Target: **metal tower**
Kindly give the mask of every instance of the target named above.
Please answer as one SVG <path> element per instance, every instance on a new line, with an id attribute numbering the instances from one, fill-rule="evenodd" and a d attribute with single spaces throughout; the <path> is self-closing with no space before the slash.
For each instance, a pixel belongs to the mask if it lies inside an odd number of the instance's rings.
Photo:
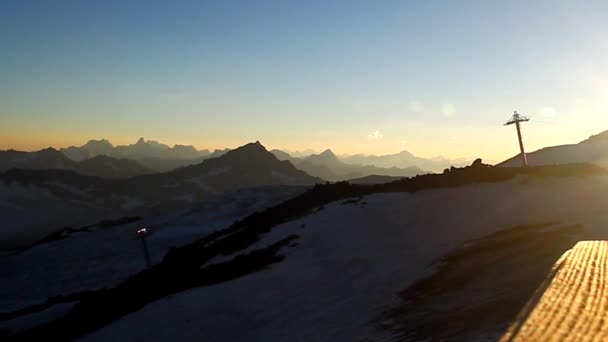
<path id="1" fill-rule="evenodd" d="M 526 122 L 530 120 L 530 118 L 526 116 L 520 114 L 516 111 L 514 111 L 514 113 L 510 119 L 504 124 L 505 126 L 513 124 L 517 125 L 516 126 L 518 137 L 521 154 L 523 165 L 525 168 L 527 165 L 527 159 L 524 148 L 521 132 L 520 126 L 520 122 Z"/>

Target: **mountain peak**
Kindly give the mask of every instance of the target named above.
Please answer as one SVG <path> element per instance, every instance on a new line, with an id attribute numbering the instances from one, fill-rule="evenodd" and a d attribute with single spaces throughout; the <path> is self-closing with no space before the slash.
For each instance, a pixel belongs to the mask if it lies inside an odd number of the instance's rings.
<path id="1" fill-rule="evenodd" d="M 414 155 L 408 151 L 407 150 L 403 150 L 398 153 L 400 157 L 401 156 L 414 157 Z"/>
<path id="2" fill-rule="evenodd" d="M 215 159 L 232 162 L 245 163 L 252 163 L 256 164 L 263 163 L 271 161 L 278 161 L 278 159 L 271 153 L 259 142 L 255 142 L 253 143 L 249 143 L 229 151 Z"/>
<path id="3" fill-rule="evenodd" d="M 270 185 L 311 185 L 321 180 L 311 176 L 295 167 L 289 161 L 282 161 L 277 158 L 263 146 L 261 142 L 255 141 L 231 150 L 220 156 L 207 159 L 200 163 L 172 171 L 173 176 L 188 179 L 196 178 L 203 180 L 207 183 L 214 183 L 218 190 L 223 191 Z"/>
<path id="4" fill-rule="evenodd" d="M 145 144 L 145 139 L 142 137 L 140 137 L 136 143 L 137 144 Z"/>
<path id="5" fill-rule="evenodd" d="M 86 143 L 109 143 L 109 140 L 104 138 L 102 138 L 98 140 L 94 139 L 87 140 L 89 141 Z"/>
<path id="6" fill-rule="evenodd" d="M 250 152 L 260 152 L 269 153 L 265 147 L 258 141 L 250 143 L 249 143 L 235 149 L 229 152 L 228 153 L 240 151 L 241 152 L 245 152 L 243 151 Z"/>
<path id="7" fill-rule="evenodd" d="M 321 153 L 317 155 L 313 154 L 305 159 L 315 163 L 330 163 L 334 164 L 336 163 L 340 163 L 339 159 L 338 158 L 333 152 L 331 149 L 327 149 Z"/>
<path id="8" fill-rule="evenodd" d="M 334 152 L 330 149 L 327 149 L 321 153 L 320 156 L 329 157 L 335 157 L 335 156 Z"/>
<path id="9" fill-rule="evenodd" d="M 39 153 L 52 154 L 56 154 L 61 152 L 52 147 L 48 147 L 38 151 Z"/>
<path id="10" fill-rule="evenodd" d="M 88 141 L 87 142 L 83 147 L 100 146 L 114 147 L 113 146 L 109 140 L 103 138 L 99 140 L 92 139 Z"/>

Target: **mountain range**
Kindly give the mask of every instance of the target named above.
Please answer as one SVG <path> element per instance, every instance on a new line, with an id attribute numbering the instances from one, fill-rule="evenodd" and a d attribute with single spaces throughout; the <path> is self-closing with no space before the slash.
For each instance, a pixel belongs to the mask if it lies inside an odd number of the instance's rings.
<path id="1" fill-rule="evenodd" d="M 346 163 L 341 160 L 329 149 L 319 154 L 315 154 L 302 158 L 296 158 L 284 151 L 276 150 L 271 151 L 278 159 L 289 161 L 297 167 L 311 175 L 330 181 L 341 181 L 373 175 L 400 177 L 410 177 L 426 172 L 415 166 L 411 166 L 403 168 L 392 167 L 388 168 L 371 165 L 363 165 Z"/>
<path id="2" fill-rule="evenodd" d="M 0 151 L 0 173 L 14 168 L 21 169 L 42 170 L 53 169 L 74 171 L 81 175 L 94 176 L 106 178 L 127 178 L 139 175 L 154 173 L 154 171 L 145 167 L 133 160 L 112 158 L 102 154 L 97 155 L 91 158 L 80 161 L 74 161 L 66 157 L 64 153 L 52 148 L 48 148 L 35 152 L 25 152 L 12 150 L 4 151 Z"/>
<path id="3" fill-rule="evenodd" d="M 75 161 L 80 161 L 101 155 L 117 158 L 123 158 L 136 161 L 147 168 L 160 172 L 168 171 L 180 167 L 198 163 L 207 158 L 219 156 L 224 151 L 216 151 L 212 153 L 208 150 L 197 150 L 194 146 L 188 145 L 175 145 L 171 147 L 153 140 L 147 140 L 140 138 L 135 144 L 114 146 L 106 139 L 88 141 L 85 145 L 78 147 L 73 146 L 60 149 L 67 157 Z"/>
<path id="4" fill-rule="evenodd" d="M 276 149 L 271 151 L 281 160 L 288 160 L 301 169 L 315 176 L 332 181 L 343 180 L 374 175 L 382 175 L 400 177 L 416 175 L 425 171 L 434 172 L 441 172 L 446 168 L 453 166 L 457 167 L 468 165 L 472 159 L 463 158 L 457 159 L 447 159 L 443 157 L 427 158 L 417 157 L 407 151 L 402 151 L 396 154 L 384 155 L 342 155 L 338 156 L 328 149 L 321 153 L 316 153 L 311 150 L 291 152 Z M 205 159 L 216 158 L 231 150 L 227 148 L 211 151 L 206 149 L 198 150 L 193 145 L 176 145 L 172 147 L 154 140 L 145 140 L 142 136 L 135 144 L 114 146 L 108 139 L 90 140 L 80 147 L 72 146 L 58 150 L 72 161 L 79 162 L 103 155 L 117 159 L 128 159 L 136 162 L 148 172 L 166 172 L 181 167 L 199 163 Z M 58 163 L 45 167 L 56 169 L 73 169 L 73 167 L 62 166 Z M 89 172 L 88 174 L 105 177 L 104 173 Z M 42 160 L 36 168 L 44 168 Z"/>
<path id="5" fill-rule="evenodd" d="M 576 144 L 569 144 L 546 147 L 530 153 L 526 153 L 527 159 L 529 165 L 547 165 L 558 164 L 581 163 L 592 163 L 604 167 L 608 167 L 608 131 L 603 132 L 592 136 Z M 518 167 L 522 165 L 521 157 L 519 154 L 498 164 L 497 166 L 510 167 Z"/>
<path id="6" fill-rule="evenodd" d="M 91 140 L 82 146 L 64 148 L 57 150 L 50 148 L 35 152 L 7 151 L 0 151 L 0 172 L 13 168 L 26 169 L 54 169 L 75 171 L 80 174 L 105 178 L 125 178 L 158 172 L 165 172 L 191 165 L 197 164 L 206 159 L 213 159 L 228 153 L 230 149 L 203 150 L 199 151 L 192 146 L 178 145 L 171 147 L 153 140 L 140 139 L 134 145 L 114 146 L 107 140 Z M 288 161 L 298 168 L 315 177 L 330 181 L 339 181 L 371 176 L 408 177 L 423 173 L 423 170 L 415 166 L 409 166 L 404 168 L 394 167 L 380 167 L 373 165 L 355 164 L 356 156 L 347 157 L 347 162 L 335 155 L 332 150 L 328 149 L 323 152 L 302 157 L 293 157 L 288 153 L 277 149 L 271 152 L 280 160 Z M 393 157 L 394 162 L 388 161 L 392 156 L 367 156 L 369 162 L 386 159 L 386 164 L 397 163 L 398 157 Z M 413 156 L 404 150 L 399 156 Z"/>
<path id="7" fill-rule="evenodd" d="M 348 156 L 344 156 L 340 159 L 347 164 L 373 165 L 378 167 L 389 168 L 395 167 L 400 168 L 406 168 L 414 166 L 426 171 L 437 172 L 442 172 L 444 169 L 452 167 L 462 167 L 470 164 L 474 158 L 468 158 L 448 159 L 442 156 L 438 156 L 433 158 L 424 158 L 418 157 L 405 150 L 395 154 L 383 155 L 365 155 L 359 154 Z"/>
<path id="8" fill-rule="evenodd" d="M 295 168 L 290 162 L 279 160 L 259 143 L 254 142 L 230 151 L 216 158 L 208 159 L 197 164 L 179 168 L 169 172 L 137 176 L 126 179 L 114 179 L 86 176 L 69 169 L 12 169 L 0 175 L 0 198 L 7 199 L 6 203 L 0 201 L 0 212 L 7 227 L 14 233 L 18 235 L 24 231 L 33 231 L 39 238 L 38 228 L 47 231 L 66 226 L 80 226 L 97 222 L 106 219 L 114 219 L 126 216 L 140 216 L 155 215 L 213 198 L 224 193 L 241 189 L 269 186 L 310 186 L 324 181 Z M 99 156 L 77 163 L 65 158 L 63 162 L 91 167 L 88 161 L 97 160 L 102 162 L 110 157 Z M 63 155 L 58 151 L 43 150 L 45 155 L 49 153 Z"/>

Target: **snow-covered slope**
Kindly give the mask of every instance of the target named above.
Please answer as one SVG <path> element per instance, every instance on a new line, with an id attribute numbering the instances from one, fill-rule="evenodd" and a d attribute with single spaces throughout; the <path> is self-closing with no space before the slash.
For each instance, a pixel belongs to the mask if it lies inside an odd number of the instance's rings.
<path id="1" fill-rule="evenodd" d="M 26 184 L 14 182 L 3 182 L 0 178 L 0 216 L 2 220 L 0 227 L 0 250 L 16 248 L 30 244 L 59 229 L 68 226 L 79 226 L 96 222 L 104 218 L 113 217 L 117 212 L 97 206 L 92 201 L 87 203 L 82 197 L 82 189 L 58 183 L 52 183 L 53 187 L 62 192 L 63 198 L 46 187 L 33 184 Z M 66 196 L 73 197 L 70 201 L 65 200 Z"/>
<path id="2" fill-rule="evenodd" d="M 206 235 L 215 230 L 226 227 L 236 220 L 301 193 L 306 188 L 290 187 L 267 187 L 240 191 L 223 195 L 213 200 L 163 216 L 96 231 L 75 233 L 66 238 L 37 245 L 21 252 L 0 257 L 0 312 L 13 311 L 32 304 L 43 303 L 48 297 L 69 294 L 74 292 L 112 286 L 144 268 L 145 264 L 140 242 L 134 234 L 139 227 L 147 227 L 151 234 L 147 237 L 152 263 L 158 263 L 170 247 L 180 246 Z M 19 322 L 0 323 L 0 329 L 4 326 L 19 326 Z"/>
<path id="3" fill-rule="evenodd" d="M 264 270 L 224 283 L 190 290 L 161 299 L 85 337 L 83 341 L 128 340 L 293 341 L 327 341 L 388 340 L 397 334 L 390 329 L 391 323 L 385 313 L 402 304 L 401 293 L 416 281 L 435 272 L 442 257 L 467 241 L 523 224 L 547 224 L 548 229 L 560 229 L 563 225 L 580 224 L 583 228 L 575 239 L 608 239 L 608 218 L 605 214 L 608 203 L 608 176 L 589 176 L 584 177 L 530 178 L 520 177 L 501 183 L 472 185 L 449 189 L 429 190 L 416 193 L 380 193 L 349 201 L 338 201 L 325 206 L 310 215 L 275 227 L 250 249 L 268 245 L 292 233 L 300 236 L 296 245 L 284 250 L 287 259 Z M 466 332 L 480 339 L 494 337 L 507 322 L 498 321 L 496 326 L 481 326 L 471 319 Z M 493 282 L 477 282 L 474 295 L 491 302 L 492 296 L 510 291 Z M 427 320 L 439 320 L 442 315 L 442 304 L 438 303 L 424 314 Z M 503 271 L 517 276 L 517 268 Z M 220 262 L 232 256 L 224 256 L 210 262 Z M 468 305 L 465 301 L 457 306 L 462 310 Z M 539 247 L 550 249 L 550 245 Z"/>
<path id="4" fill-rule="evenodd" d="M 526 153 L 528 165 L 546 165 L 576 163 L 593 163 L 604 167 L 608 166 L 608 131 L 606 131 L 592 136 L 587 139 L 576 144 L 561 145 L 546 147 L 530 153 Z M 497 166 L 510 167 L 517 167 L 521 166 L 521 158 L 519 154 L 511 158 L 502 162 Z"/>

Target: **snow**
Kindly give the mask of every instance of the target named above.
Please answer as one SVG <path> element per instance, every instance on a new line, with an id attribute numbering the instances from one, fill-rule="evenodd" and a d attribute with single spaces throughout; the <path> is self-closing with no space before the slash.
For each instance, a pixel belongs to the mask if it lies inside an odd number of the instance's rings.
<path id="1" fill-rule="evenodd" d="M 227 227 L 234 221 L 291 197 L 301 192 L 304 188 L 268 188 L 256 189 L 226 194 L 213 201 L 201 203 L 197 206 L 181 210 L 165 215 L 129 224 L 92 231 L 72 234 L 65 239 L 44 243 L 18 253 L 0 256 L 0 312 L 13 311 L 33 304 L 42 303 L 50 296 L 73 293 L 73 292 L 112 286 L 143 269 L 145 265 L 140 242 L 136 237 L 135 231 L 142 226 L 147 227 L 151 233 L 147 238 L 153 264 L 160 262 L 169 248 L 184 245 L 213 231 Z"/>
<path id="2" fill-rule="evenodd" d="M 134 209 L 143 207 L 146 204 L 142 200 L 132 196 L 129 196 L 124 199 L 124 203 L 121 206 L 122 209 Z"/>
<path id="3" fill-rule="evenodd" d="M 9 184 L 0 182 L 0 215 L 3 219 L 0 223 L 0 249 L 8 249 L 34 242 L 55 230 L 65 225 L 67 217 L 72 222 L 78 223 L 81 219 L 94 217 L 96 209 L 84 206 L 75 202 L 70 203 L 57 198 L 46 189 L 34 186 L 24 186 L 16 182 Z M 45 222 L 44 226 L 40 226 L 40 222 Z"/>
<path id="4" fill-rule="evenodd" d="M 265 246 L 293 233 L 300 235 L 297 246 L 285 249 L 286 259 L 270 268 L 229 282 L 190 290 L 161 299 L 85 337 L 82 341 L 132 340 L 291 341 L 378 340 L 391 339 L 375 330 L 380 315 L 399 301 L 399 293 L 418 279 L 434 271 L 434 264 L 446 253 L 467 241 L 503 229 L 521 224 L 554 222 L 558 224 L 579 223 L 584 225 L 586 239 L 608 239 L 608 219 L 605 208 L 608 203 L 608 176 L 578 178 L 528 179 L 523 178 L 496 184 L 481 184 L 449 189 L 425 191 L 414 194 L 402 193 L 386 193 L 367 196 L 358 204 L 332 203 L 310 215 L 275 227 L 255 247 Z M 497 331 L 489 329 L 485 338 L 495 338 Z"/>
<path id="5" fill-rule="evenodd" d="M 45 189 L 33 186 L 25 186 L 15 182 L 16 183 L 7 184 L 0 181 L 0 204 L 14 207 L 14 203 L 15 197 L 19 198 L 32 199 L 43 197 L 50 197 L 51 195 L 49 191 Z"/>
<path id="6" fill-rule="evenodd" d="M 36 327 L 47 322 L 65 315 L 70 309 L 72 309 L 77 302 L 71 302 L 69 303 L 64 303 L 55 305 L 43 311 L 26 315 L 7 321 L 0 321 L 0 329 L 7 329 L 13 331 L 17 331 Z"/>

